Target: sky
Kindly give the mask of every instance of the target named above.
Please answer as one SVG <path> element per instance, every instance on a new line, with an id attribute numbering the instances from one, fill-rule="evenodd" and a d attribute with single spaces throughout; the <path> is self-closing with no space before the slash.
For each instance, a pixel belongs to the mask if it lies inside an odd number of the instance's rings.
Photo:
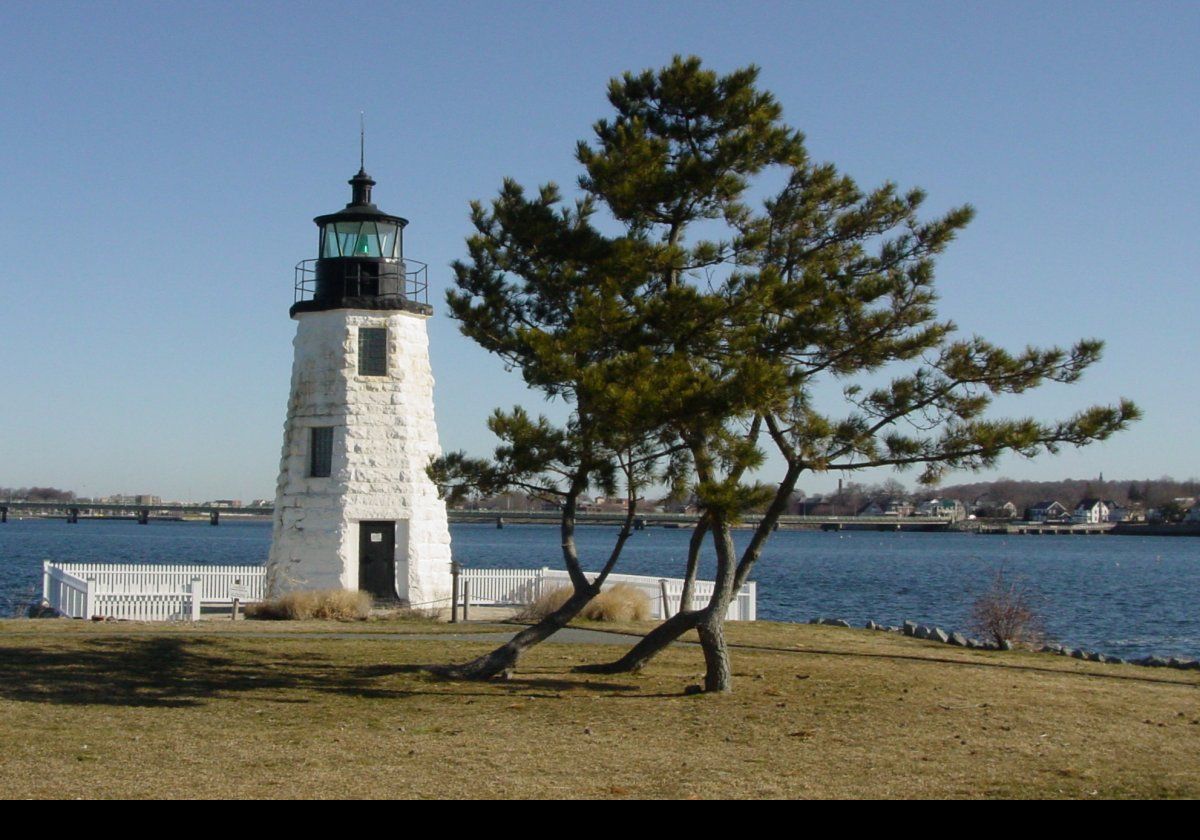
<path id="1" fill-rule="evenodd" d="M 0 13 L 0 486 L 56 485 L 87 496 L 147 492 L 180 500 L 274 497 L 291 365 L 293 265 L 317 254 L 313 216 L 342 208 L 357 166 L 359 111 L 366 113 L 366 161 L 381 208 L 407 218 L 406 255 L 428 263 L 435 316 L 428 322 L 442 447 L 487 454 L 486 418 L 494 406 L 544 408 L 518 377 L 460 335 L 443 302 L 453 260 L 465 256 L 469 201 L 493 197 L 505 176 L 531 186 L 553 180 L 571 195 L 579 172 L 573 148 L 610 109 L 604 95 L 608 78 L 694 54 L 722 73 L 753 63 L 816 159 L 830 161 L 868 187 L 887 180 L 927 190 L 929 214 L 970 202 L 979 215 L 938 264 L 941 312 L 962 330 L 1014 348 L 1104 338 L 1106 356 L 1075 386 L 1050 386 L 997 405 L 1001 413 L 1049 419 L 1128 396 L 1145 411 L 1145 420 L 1108 442 L 1034 461 L 1008 458 L 982 478 L 1188 478 L 1200 474 L 1197 385 L 1200 223 L 1200 3 L 719 2 L 75 3 L 7 1 Z M 835 488 L 839 474 L 802 479 L 809 494 Z"/>

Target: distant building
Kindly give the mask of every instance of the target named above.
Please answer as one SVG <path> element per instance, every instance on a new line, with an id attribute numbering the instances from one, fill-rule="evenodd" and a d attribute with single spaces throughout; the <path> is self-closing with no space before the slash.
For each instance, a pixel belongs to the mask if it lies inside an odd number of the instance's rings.
<path id="1" fill-rule="evenodd" d="M 1110 512 L 1117 506 L 1114 501 L 1095 498 L 1084 498 L 1077 504 L 1071 516 L 1072 524 L 1097 524 L 1109 521 Z"/>
<path id="2" fill-rule="evenodd" d="M 99 499 L 102 503 L 118 505 L 145 506 L 154 506 L 163 504 L 160 496 L 147 494 L 128 495 L 126 494 L 117 494 Z"/>
<path id="3" fill-rule="evenodd" d="M 876 516 L 903 517 L 912 515 L 913 505 L 904 499 L 886 498 L 871 501 L 860 509 L 856 515 L 861 516 Z"/>
<path id="4" fill-rule="evenodd" d="M 1144 519 L 1144 512 L 1139 509 L 1119 505 L 1113 502 L 1105 521 L 1115 523 L 1136 521 L 1140 519 Z"/>
<path id="5" fill-rule="evenodd" d="M 1042 522 L 1052 520 L 1058 520 L 1069 515 L 1067 508 L 1056 500 L 1046 500 L 1038 502 L 1026 510 L 1026 521 L 1035 522 Z"/>
<path id="6" fill-rule="evenodd" d="M 979 518 L 1002 519 L 1015 519 L 1019 513 L 1015 505 L 1010 501 L 1003 500 L 989 494 L 986 494 L 975 499 L 971 506 L 971 513 Z"/>
<path id="7" fill-rule="evenodd" d="M 966 514 L 965 506 L 958 499 L 948 498 L 932 498 L 921 503 L 916 509 L 916 514 L 920 516 L 944 518 L 954 522 L 965 518 Z"/>

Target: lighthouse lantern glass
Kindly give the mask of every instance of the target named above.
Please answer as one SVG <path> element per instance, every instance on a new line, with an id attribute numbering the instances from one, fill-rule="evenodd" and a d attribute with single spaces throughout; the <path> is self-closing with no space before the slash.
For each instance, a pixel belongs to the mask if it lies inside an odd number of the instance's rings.
<path id="1" fill-rule="evenodd" d="M 379 221 L 351 221 L 326 224 L 322 231 L 321 258 L 354 257 L 392 258 L 397 258 L 398 226 L 394 223 Z"/>

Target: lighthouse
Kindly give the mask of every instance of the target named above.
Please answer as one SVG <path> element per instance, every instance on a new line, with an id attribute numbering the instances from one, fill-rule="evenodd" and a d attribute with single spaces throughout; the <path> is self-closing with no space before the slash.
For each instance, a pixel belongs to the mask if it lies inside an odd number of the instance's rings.
<path id="1" fill-rule="evenodd" d="M 351 200 L 343 210 L 314 218 L 319 231 L 318 257 L 297 264 L 294 301 L 289 313 L 297 323 L 292 374 L 267 571 L 268 588 L 273 595 L 296 589 L 361 589 L 380 601 L 435 607 L 450 599 L 450 541 L 445 507 L 425 469 L 439 452 L 426 322 L 430 316 L 426 265 L 404 257 L 403 240 L 407 219 L 385 213 L 372 202 L 373 180 L 362 167 L 350 180 Z"/>

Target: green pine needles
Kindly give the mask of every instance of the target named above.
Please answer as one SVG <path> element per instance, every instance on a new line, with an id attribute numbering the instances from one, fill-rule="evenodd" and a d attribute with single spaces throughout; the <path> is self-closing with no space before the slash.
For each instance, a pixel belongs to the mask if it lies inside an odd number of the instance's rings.
<path id="1" fill-rule="evenodd" d="M 519 371 L 530 388 L 569 407 L 569 420 L 560 427 L 518 409 L 495 412 L 488 424 L 502 444 L 487 461 L 450 454 L 431 470 L 449 495 L 517 488 L 554 501 L 563 509 L 563 556 L 578 596 L 563 607 L 576 612 L 600 587 L 583 576 L 573 537 L 576 503 L 589 488 L 625 495 L 629 516 L 600 578 L 613 569 L 645 488 L 662 484 L 697 497 L 701 511 L 687 571 L 690 583 L 701 541 L 711 537 L 718 557 L 716 589 L 709 604 L 671 619 L 609 670 L 639 669 L 667 642 L 689 629 L 699 630 L 707 662 L 706 690 L 727 691 L 732 685 L 722 625 L 730 599 L 745 582 L 798 481 L 805 473 L 885 467 L 920 470 L 920 481 L 934 483 L 948 470 L 986 468 L 1007 452 L 1029 457 L 1105 439 L 1137 419 L 1139 410 L 1126 399 L 1054 421 L 989 416 L 993 399 L 1051 382 L 1073 383 L 1100 358 L 1101 342 L 1007 351 L 978 337 L 959 338 L 953 323 L 937 318 L 935 262 L 974 215 L 967 205 L 929 219 L 921 215 L 925 194 L 889 183 L 867 190 L 829 164 L 809 160 L 802 135 L 784 123 L 779 102 L 757 87 L 757 67 L 720 75 L 695 58 L 676 57 L 666 68 L 614 78 L 608 89 L 614 115 L 595 123 L 593 140 L 578 144 L 580 197 L 568 202 L 553 184 L 531 193 L 508 179 L 490 205 L 473 203 L 466 258 L 454 264 L 455 286 L 446 297 L 463 333 Z M 739 555 L 729 532 L 743 511 L 766 502 L 768 511 Z M 746 197 L 757 177 L 768 171 L 783 176 L 780 190 L 756 207 Z M 770 487 L 751 482 L 772 448 L 786 466 Z M 515 666 L 519 650 L 465 675 L 490 676 Z M 838 382 L 845 399 L 833 405 L 818 404 L 819 383 Z M 547 618 L 560 627 L 572 616 Z"/>

